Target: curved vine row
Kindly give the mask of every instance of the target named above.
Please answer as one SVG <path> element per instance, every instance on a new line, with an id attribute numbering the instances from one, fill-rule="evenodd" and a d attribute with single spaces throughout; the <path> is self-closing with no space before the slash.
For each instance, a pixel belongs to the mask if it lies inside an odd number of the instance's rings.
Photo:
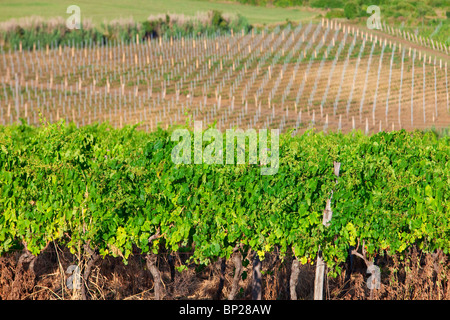
<path id="1" fill-rule="evenodd" d="M 313 262 L 320 247 L 332 274 L 339 272 L 337 266 L 346 259 L 349 247 L 364 240 L 368 255 L 402 252 L 414 243 L 427 252 L 438 248 L 448 253 L 450 246 L 449 200 L 450 196 L 450 138 L 437 139 L 432 133 L 398 131 L 379 133 L 369 137 L 357 132 L 348 134 L 307 132 L 293 137 L 289 132 L 280 136 L 279 171 L 273 176 L 262 176 L 259 165 L 248 164 L 238 165 L 176 164 L 171 161 L 171 152 L 176 143 L 171 141 L 171 131 L 160 130 L 147 134 L 129 126 L 117 131 L 105 124 L 78 128 L 60 123 L 37 128 L 21 125 L 0 128 L 0 254 L 25 247 L 36 256 L 52 241 L 65 245 L 73 252 L 87 244 L 101 255 L 121 256 L 125 263 L 135 246 L 143 252 L 175 251 L 193 247 L 193 262 L 206 263 L 219 257 L 229 258 L 237 247 L 253 249 L 263 258 L 265 252 L 272 252 L 276 246 L 282 256 L 292 252 L 301 263 Z M 332 205 L 333 215 L 330 226 L 326 228 L 322 225 L 322 213 L 333 189 Z M 342 163 L 337 185 L 333 171 L 333 161 Z"/>

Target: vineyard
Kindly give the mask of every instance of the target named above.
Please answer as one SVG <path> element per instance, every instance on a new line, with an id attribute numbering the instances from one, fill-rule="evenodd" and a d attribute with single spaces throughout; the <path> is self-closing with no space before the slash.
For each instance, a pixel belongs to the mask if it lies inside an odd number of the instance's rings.
<path id="1" fill-rule="evenodd" d="M 360 133 L 326 135 L 309 131 L 301 135 L 280 135 L 279 172 L 272 176 L 261 176 L 258 165 L 175 165 L 171 160 L 171 152 L 176 143 L 171 141 L 170 131 L 160 130 L 149 134 L 132 127 L 116 130 L 106 125 L 85 126 L 78 128 L 61 123 L 38 128 L 23 125 L 3 128 L 1 134 L 1 199 L 0 236 L 2 253 L 23 248 L 22 258 L 29 263 L 53 242 L 66 247 L 74 254 L 91 261 L 110 255 L 122 257 L 125 262 L 135 250 L 146 255 L 148 268 L 158 280 L 157 253 L 190 252 L 189 262 L 208 264 L 218 258 L 235 259 L 248 250 L 257 253 L 254 258 L 263 260 L 266 253 L 277 252 L 280 257 L 292 255 L 302 264 L 313 263 L 320 248 L 331 275 L 339 273 L 339 265 L 346 261 L 350 245 L 364 253 L 364 258 L 370 261 L 377 255 L 401 253 L 414 244 L 426 252 L 438 249 L 447 254 L 450 246 L 448 224 L 450 185 L 450 138 L 437 139 L 433 133 L 398 131 L 391 133 L 382 132 L 369 137 Z M 327 228 L 322 224 L 322 214 L 332 193 L 332 218 Z M 336 181 L 334 165 L 337 161 L 341 164 L 339 176 Z M 155 283 L 155 297 L 160 288 Z"/>
<path id="2" fill-rule="evenodd" d="M 0 116 L 2 124 L 12 124 L 22 118 L 29 124 L 39 125 L 39 114 L 52 123 L 62 119 L 80 126 L 100 122 L 108 122 L 116 128 L 139 123 L 142 130 L 153 131 L 159 125 L 163 127 L 201 120 L 205 125 L 216 122 L 220 130 L 236 127 L 249 128 L 278 128 L 282 131 L 293 127 L 300 133 L 311 127 L 327 131 L 360 129 L 369 134 L 385 130 L 440 128 L 449 125 L 449 90 L 447 66 L 448 56 L 441 51 L 430 54 L 404 44 L 401 40 L 396 41 L 324 19 L 322 23 L 293 26 L 244 33 L 174 38 L 137 39 L 128 45 L 121 41 L 110 41 L 103 43 L 87 43 L 83 46 L 48 46 L 25 51 L 19 46 L 15 51 L 1 52 L 0 72 L 3 92 L 0 97 Z"/>
<path id="3" fill-rule="evenodd" d="M 427 279 L 435 291 L 450 299 L 450 287 L 438 261 L 449 254 L 450 138 L 425 129 L 445 129 L 450 125 L 447 47 L 419 49 L 388 28 L 386 36 L 328 20 L 319 22 L 220 34 L 134 39 L 128 43 L 118 40 L 67 46 L 54 45 L 0 50 L 0 255 L 0 299 L 113 299 L 125 296 L 152 299 L 199 299 L 186 289 L 193 273 L 217 276 L 207 299 L 262 299 L 280 299 L 313 298 L 299 289 L 306 283 L 349 277 L 346 265 L 359 263 L 364 273 L 388 260 L 407 266 L 407 257 L 420 251 L 428 257 L 412 264 L 413 271 L 421 263 L 433 269 Z M 193 133 L 194 122 L 202 121 L 204 131 L 211 126 L 227 134 L 229 129 L 280 129 L 280 133 L 271 132 L 266 152 L 272 155 L 279 146 L 277 174 L 261 176 L 262 161 L 250 162 L 250 141 L 244 144 L 248 164 L 175 164 L 172 153 L 178 142 L 172 135 L 177 128 Z M 113 275 L 120 264 L 131 271 L 127 279 L 108 278 L 110 295 L 102 293 L 99 265 Z M 315 281 L 299 279 L 300 269 L 315 266 Z M 381 282 L 385 289 L 396 275 L 381 268 Z M 119 294 L 117 281 L 127 282 L 133 289 Z M 351 297 L 366 298 L 365 292 L 354 288 Z M 41 293 L 52 277 L 54 291 Z M 41 266 L 47 256 L 56 270 Z M 320 297 L 339 298 L 335 294 L 319 291 Z M 402 297 L 414 298 L 414 292 L 406 288 Z M 192 159 L 200 147 L 192 140 Z M 201 146 L 202 151 L 209 146 L 206 138 Z M 316 287 L 304 290 L 317 294 Z M 239 157 L 233 145 L 232 156 Z M 370 298 L 377 289 L 370 288 Z"/>

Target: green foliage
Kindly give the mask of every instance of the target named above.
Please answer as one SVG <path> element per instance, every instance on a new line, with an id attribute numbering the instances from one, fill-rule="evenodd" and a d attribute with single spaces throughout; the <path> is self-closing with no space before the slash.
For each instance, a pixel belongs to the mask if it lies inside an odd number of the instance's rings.
<path id="1" fill-rule="evenodd" d="M 371 5 L 376 5 L 380 7 L 382 20 L 392 27 L 395 26 L 408 31 L 417 33 L 418 36 L 433 38 L 435 40 L 450 45 L 450 20 L 448 19 L 450 16 L 448 1 L 444 0 L 426 0 L 422 1 L 410 0 L 353 0 L 349 1 L 335 0 L 314 0 L 306 1 L 284 0 L 261 1 L 257 0 L 239 0 L 239 2 L 254 5 L 265 6 L 269 4 L 280 7 L 291 7 L 300 5 L 326 9 L 332 9 L 326 12 L 325 17 L 329 19 L 339 18 L 358 19 L 360 23 L 366 23 L 366 18 L 370 16 L 366 11 L 367 7 Z M 437 10 L 440 8 L 445 11 L 447 19 L 437 18 Z"/>
<path id="2" fill-rule="evenodd" d="M 136 131 L 134 126 L 116 130 L 104 124 L 78 128 L 60 123 L 37 128 L 21 125 L 0 128 L 0 253 L 9 252 L 23 243 L 34 254 L 39 254 L 51 240 L 70 248 L 74 252 L 88 241 L 103 255 L 122 256 L 125 261 L 135 246 L 143 252 L 164 250 L 173 251 L 194 247 L 193 261 L 205 264 L 218 257 L 229 257 L 238 242 L 262 255 L 277 248 L 282 255 L 292 251 L 302 262 L 313 261 L 320 245 L 330 270 L 335 274 L 338 265 L 346 259 L 349 246 L 364 241 L 370 258 L 378 254 L 402 252 L 414 244 L 426 251 L 441 249 L 448 253 L 450 246 L 449 202 L 450 198 L 450 137 L 439 139 L 431 132 L 382 132 L 369 137 L 357 132 L 345 135 L 308 132 L 294 137 L 287 133 L 280 136 L 279 172 L 271 176 L 261 176 L 259 165 L 239 165 L 173 164 L 170 154 L 177 142 L 171 142 L 171 131 L 160 130 L 150 133 Z M 333 215 L 330 227 L 322 226 L 322 214 L 333 189 L 332 204 Z M 158 228 L 162 234 L 149 248 L 148 239 Z M 341 162 L 340 175 L 337 179 L 333 172 L 333 161 Z"/>
<path id="3" fill-rule="evenodd" d="M 266 0 L 236 0 L 239 2 L 243 4 L 247 4 L 261 6 L 266 6 L 266 5 L 268 1 Z"/>
<path id="4" fill-rule="evenodd" d="M 21 42 L 24 49 L 32 49 L 34 45 L 38 48 L 45 48 L 45 46 L 71 45 L 89 43 L 92 41 L 101 43 L 106 36 L 99 31 L 94 29 L 84 30 L 85 29 L 76 30 L 70 30 L 65 28 L 65 26 L 61 26 L 58 28 L 48 29 L 45 24 L 37 28 L 30 28 L 30 29 L 18 27 L 14 30 L 10 31 L 0 31 L 0 36 L 6 44 L 4 48 L 19 48 Z"/>
<path id="5" fill-rule="evenodd" d="M 157 37 L 159 32 L 158 28 L 162 21 L 161 20 L 158 24 L 158 21 L 144 21 L 142 24 L 143 31 L 144 33 L 144 37 L 147 38 Z"/>
<path id="6" fill-rule="evenodd" d="M 34 45 L 38 48 L 45 48 L 47 45 L 55 47 L 62 45 L 78 46 L 93 43 L 103 44 L 106 40 L 113 41 L 123 41 L 126 43 L 132 42 L 136 40 L 136 34 L 141 39 L 156 37 L 171 37 L 188 36 L 206 34 L 210 35 L 215 33 L 224 34 L 228 32 L 232 29 L 237 32 L 243 30 L 247 32 L 252 28 L 247 19 L 239 15 L 233 19 L 226 20 L 220 11 L 212 11 L 210 21 L 202 22 L 194 20 L 187 20 L 182 24 L 172 20 L 167 13 L 164 18 L 159 18 L 156 20 L 148 20 L 141 23 L 106 24 L 102 24 L 100 28 L 91 28 L 87 30 L 82 29 L 78 30 L 68 30 L 64 24 L 59 25 L 54 28 L 49 28 L 45 23 L 26 27 L 18 27 L 13 30 L 0 30 L 0 36 L 5 44 L 4 49 L 13 48 L 18 48 L 21 42 L 23 48 L 27 50 L 32 49 Z"/>
<path id="7" fill-rule="evenodd" d="M 450 137 L 450 127 L 444 128 L 442 128 L 438 129 L 433 126 L 431 128 L 426 130 L 426 132 L 430 131 L 431 132 L 439 139 L 445 137 Z"/>
<path id="8" fill-rule="evenodd" d="M 304 3 L 303 2 L 302 0 L 274 0 L 273 3 L 274 6 L 281 7 L 287 7 L 300 6 Z"/>
<path id="9" fill-rule="evenodd" d="M 260 6 L 265 6 L 268 4 L 270 4 L 277 7 L 287 7 L 300 6 L 303 4 L 303 0 L 236 0 L 242 4 L 246 4 Z"/>
<path id="10" fill-rule="evenodd" d="M 345 18 L 345 15 L 344 10 L 340 9 L 332 9 L 326 13 L 325 17 L 328 19 L 341 18 Z"/>
<path id="11" fill-rule="evenodd" d="M 344 7 L 344 14 L 347 19 L 353 19 L 357 16 L 359 12 L 357 3 L 353 1 L 350 1 L 346 3 Z"/>
<path id="12" fill-rule="evenodd" d="M 222 16 L 221 12 L 214 10 L 213 13 L 212 21 L 211 22 L 212 26 L 222 30 L 226 30 L 228 27 L 228 23 Z"/>

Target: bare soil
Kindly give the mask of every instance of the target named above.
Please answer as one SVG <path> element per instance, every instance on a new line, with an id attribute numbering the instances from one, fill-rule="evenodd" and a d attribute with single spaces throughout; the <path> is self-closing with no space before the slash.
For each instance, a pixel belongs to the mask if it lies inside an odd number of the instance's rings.
<path id="1" fill-rule="evenodd" d="M 381 268 L 381 287 L 377 290 L 369 290 L 366 284 L 369 277 L 365 264 L 355 256 L 353 266 L 348 263 L 343 264 L 341 274 L 335 278 L 325 277 L 324 299 L 343 300 L 364 300 L 368 299 L 407 300 L 450 299 L 449 285 L 450 269 L 448 257 L 441 252 L 425 253 L 413 248 L 403 256 L 386 256 L 377 258 L 374 263 Z M 20 253 L 12 253 L 0 257 L 0 300 L 35 300 L 80 299 L 79 290 L 71 290 L 67 286 L 70 275 L 66 273 L 69 266 L 77 263 L 77 258 L 65 249 L 51 245 L 31 263 L 18 264 Z M 225 273 L 221 274 L 221 260 L 204 267 L 186 262 L 189 254 L 177 253 L 172 256 L 161 254 L 158 258 L 158 264 L 164 286 L 164 299 L 197 300 L 226 299 L 230 291 L 234 273 L 234 266 L 231 259 L 225 262 Z M 95 264 L 89 279 L 88 299 L 97 300 L 150 300 L 154 299 L 153 280 L 146 266 L 144 256 L 137 252 L 129 258 L 127 266 L 120 258 L 106 257 Z M 282 260 L 275 254 L 268 254 L 262 263 L 263 282 L 262 287 L 262 300 L 289 300 L 289 280 L 292 261 L 292 257 L 286 257 Z M 315 265 L 308 264 L 300 266 L 299 282 L 296 289 L 299 300 L 308 300 L 313 298 Z M 251 254 L 244 258 L 244 274 L 239 284 L 240 290 L 236 299 L 251 300 Z M 187 269 L 179 272 L 176 267 L 186 263 Z M 221 276 L 223 280 L 223 289 L 219 290 Z"/>

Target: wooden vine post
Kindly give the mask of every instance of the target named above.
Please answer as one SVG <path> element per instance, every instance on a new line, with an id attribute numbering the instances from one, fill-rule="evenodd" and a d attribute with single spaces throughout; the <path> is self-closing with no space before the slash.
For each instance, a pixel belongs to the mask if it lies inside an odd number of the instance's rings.
<path id="1" fill-rule="evenodd" d="M 89 242 L 84 245 L 84 249 L 87 256 L 85 261 L 86 265 L 84 270 L 83 279 L 83 283 L 81 287 L 81 299 L 83 300 L 87 300 L 88 298 L 89 286 L 89 278 L 91 274 L 91 271 L 95 264 L 99 259 L 100 258 L 99 254 L 90 247 L 90 242 L 88 241 Z"/>
<path id="2" fill-rule="evenodd" d="M 314 300 L 323 300 L 323 289 L 324 279 L 325 263 L 322 257 L 322 253 L 319 247 L 319 249 L 316 266 L 315 276 L 314 293 Z M 332 217 L 331 202 L 333 191 L 330 197 L 327 201 L 326 206 L 323 215 L 323 224 L 325 227 L 329 226 Z M 340 165 L 342 164 L 339 162 L 334 162 L 334 173 L 336 177 L 339 177 Z M 337 179 L 336 182 L 337 184 Z"/>
<path id="3" fill-rule="evenodd" d="M 147 253 L 146 258 L 146 264 L 148 269 L 153 277 L 154 283 L 155 300 L 162 300 L 164 293 L 164 289 L 162 286 L 162 281 L 160 272 L 157 266 L 157 254 L 153 254 L 151 246 L 153 241 L 161 236 L 159 227 L 155 234 L 149 237 L 148 242 L 150 249 L 149 253 Z"/>
<path id="4" fill-rule="evenodd" d="M 237 244 L 233 251 L 233 255 L 232 259 L 234 263 L 235 267 L 235 270 L 231 288 L 231 290 L 228 296 L 228 300 L 233 300 L 236 298 L 239 288 L 239 283 L 243 269 L 242 260 L 242 256 L 240 250 L 241 248 L 242 250 L 242 244 Z"/>
<path id="5" fill-rule="evenodd" d="M 290 296 L 291 300 L 297 300 L 296 285 L 297 287 L 300 270 L 300 264 L 298 260 L 294 257 L 291 268 L 291 273 L 289 285 L 290 291 Z"/>
<path id="6" fill-rule="evenodd" d="M 261 300 L 262 298 L 262 282 L 261 265 L 261 261 L 257 252 L 254 252 L 253 264 L 252 277 L 252 300 Z"/>

